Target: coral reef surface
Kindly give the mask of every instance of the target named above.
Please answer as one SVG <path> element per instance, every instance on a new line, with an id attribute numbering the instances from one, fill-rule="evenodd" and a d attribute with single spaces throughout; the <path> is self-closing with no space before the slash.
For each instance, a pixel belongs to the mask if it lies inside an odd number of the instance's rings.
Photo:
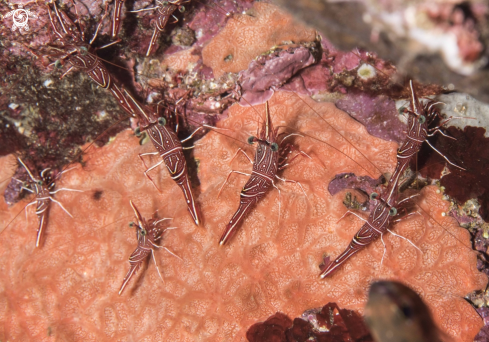
<path id="1" fill-rule="evenodd" d="M 57 186 L 85 191 L 81 193 L 62 191 L 55 196 L 74 217 L 69 216 L 53 203 L 43 247 L 34 248 L 38 222 L 30 206 L 26 217 L 21 211 L 28 202 L 22 201 L 9 208 L 2 200 L 0 204 L 0 222 L 2 229 L 0 244 L 0 321 L 1 340 L 72 341 L 136 340 L 141 341 L 244 341 L 247 328 L 279 311 L 296 318 L 306 310 L 334 302 L 343 307 L 362 312 L 369 283 L 378 278 L 402 281 L 417 291 L 430 307 L 437 325 L 457 341 L 472 341 L 483 322 L 463 296 L 486 285 L 486 277 L 476 270 L 476 256 L 470 248 L 469 233 L 458 226 L 453 218 L 441 215 L 449 208 L 434 186 L 423 189 L 417 200 L 420 214 L 411 216 L 391 228 L 420 247 L 421 253 L 408 242 L 390 234 L 384 237 L 387 253 L 381 265 L 384 248 L 381 241 L 376 242 L 350 260 L 332 277 L 320 281 L 318 266 L 324 252 L 335 256 L 343 250 L 363 222 L 353 215 L 342 218 L 344 211 L 342 193 L 330 196 L 327 183 L 338 173 L 347 172 L 378 178 L 381 172 L 392 172 L 396 159 L 396 144 L 370 136 L 364 127 L 330 103 L 320 104 L 305 100 L 317 113 L 311 111 L 296 94 L 276 93 L 269 102 L 274 124 L 289 132 L 300 132 L 304 137 L 295 136 L 293 143 L 313 158 L 297 158 L 280 176 L 301 182 L 306 194 L 295 184 L 280 184 L 263 199 L 245 220 L 233 240 L 225 247 L 218 247 L 218 238 L 238 205 L 240 189 L 247 179 L 233 174 L 217 199 L 219 189 L 232 169 L 244 172 L 251 171 L 249 161 L 241 154 L 229 165 L 239 146 L 251 155 L 254 149 L 245 143 L 263 118 L 264 105 L 246 109 L 235 104 L 216 132 L 211 132 L 198 142 L 193 155 L 198 165 L 199 186 L 194 188 L 204 221 L 203 227 L 196 227 L 188 214 L 182 194 L 163 167 L 149 173 L 163 193 L 158 193 L 144 174 L 138 154 L 152 151 L 152 145 L 142 145 L 130 131 L 121 132 L 110 145 L 90 148 L 85 164 L 65 173 Z M 136 246 L 135 231 L 126 225 L 134 219 L 128 200 L 133 200 L 145 217 L 150 217 L 157 208 L 159 217 L 174 217 L 170 225 L 178 228 L 166 232 L 160 244 L 179 256 L 181 260 L 161 249 L 154 254 L 164 280 L 160 279 L 153 263 L 142 269 L 120 297 L 117 293 L 129 266 L 127 259 Z M 12 157 L 2 157 L 2 177 L 12 173 Z M 371 164 L 343 138 L 351 141 L 370 160 Z M 338 135 L 323 119 L 344 135 Z M 158 158 L 143 157 L 153 164 Z"/>

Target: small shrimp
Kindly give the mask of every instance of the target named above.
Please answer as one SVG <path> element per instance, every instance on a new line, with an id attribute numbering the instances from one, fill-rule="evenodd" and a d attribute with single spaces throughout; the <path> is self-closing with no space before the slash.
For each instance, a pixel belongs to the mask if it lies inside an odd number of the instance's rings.
<path id="1" fill-rule="evenodd" d="M 130 204 L 134 212 L 137 222 L 135 223 L 131 222 L 129 225 L 136 228 L 136 236 L 139 244 L 129 258 L 130 268 L 124 279 L 118 294 L 121 295 L 124 289 L 133 276 L 137 273 L 143 263 L 147 258 L 149 254 L 151 254 L 158 273 L 163 282 L 163 278 L 159 270 L 154 254 L 155 248 L 163 248 L 171 254 L 181 260 L 182 259 L 165 247 L 157 245 L 156 243 L 161 237 L 162 231 L 157 228 L 160 223 L 166 220 L 172 220 L 169 218 L 164 218 L 159 220 L 151 219 L 147 221 L 141 215 L 134 203 L 130 200 Z M 173 228 L 166 228 L 165 231 L 169 229 L 175 229 Z"/>
<path id="2" fill-rule="evenodd" d="M 397 192 L 393 192 L 385 201 L 380 198 L 374 209 L 369 216 L 365 223 L 355 235 L 345 251 L 333 261 L 331 261 L 329 256 L 323 258 L 323 265 L 320 266 L 321 271 L 320 278 L 324 278 L 332 274 L 340 266 L 352 256 L 383 235 L 388 229 L 392 217 L 397 214 L 397 209 L 392 205 L 395 205 L 397 200 Z M 376 196 L 371 196 L 372 199 L 376 199 Z"/>
<path id="3" fill-rule="evenodd" d="M 173 14 L 177 9 L 181 12 L 185 11 L 183 4 L 191 2 L 188 0 L 156 0 L 156 6 L 154 7 L 131 11 L 131 13 L 135 13 L 145 11 L 156 10 L 156 19 L 152 20 L 154 27 L 153 33 L 147 50 L 146 57 L 150 56 L 154 52 L 158 38 L 161 32 L 163 32 L 171 16 L 173 16 L 176 23 L 178 20 Z M 120 26 L 120 14 L 124 0 L 115 0 L 115 5 L 112 29 L 112 37 L 115 38 L 119 32 Z"/>
<path id="4" fill-rule="evenodd" d="M 329 256 L 324 258 L 320 276 L 322 278 L 332 274 L 336 269 L 352 256 L 380 237 L 388 231 L 396 235 L 388 229 L 391 221 L 392 217 L 397 215 L 397 211 L 396 207 L 411 198 L 411 197 L 398 202 L 398 184 L 401 176 L 408 166 L 410 162 L 417 154 L 428 135 L 428 124 L 432 121 L 432 117 L 426 118 L 427 113 L 417 97 L 411 80 L 410 85 L 412 97 L 411 106 L 409 113 L 407 139 L 399 148 L 397 152 L 397 161 L 396 168 L 389 181 L 384 195 L 385 200 L 374 193 L 370 197 L 379 201 L 364 224 L 353 238 L 348 247 L 342 254 L 333 261 L 331 261 Z M 432 111 L 427 112 L 432 115 Z"/>
<path id="5" fill-rule="evenodd" d="M 60 191 L 84 192 L 80 190 L 61 188 L 54 191 L 56 178 L 58 178 L 61 174 L 70 170 L 66 170 L 60 173 L 54 179 L 51 175 L 51 169 L 47 168 L 40 172 L 40 178 L 35 178 L 31 171 L 19 157 L 18 160 L 27 172 L 30 178 L 27 182 L 23 182 L 15 178 L 14 179 L 22 184 L 21 189 L 36 194 L 36 200 L 28 204 L 25 208 L 27 211 L 27 207 L 34 204 L 37 204 L 36 213 L 39 219 L 39 225 L 37 233 L 36 247 L 40 247 L 40 242 L 44 231 L 47 225 L 49 211 L 51 202 L 56 202 L 70 217 L 74 218 L 59 201 L 56 200 L 51 196 Z"/>
<path id="6" fill-rule="evenodd" d="M 170 17 L 178 8 L 181 12 L 185 12 L 185 8 L 182 4 L 190 2 L 190 0 L 171 0 L 159 1 L 157 0 L 157 4 L 156 11 L 157 12 L 156 19 L 154 25 L 154 29 L 152 37 L 150 42 L 148 48 L 146 55 L 148 57 L 154 50 L 159 35 L 164 29 Z"/>

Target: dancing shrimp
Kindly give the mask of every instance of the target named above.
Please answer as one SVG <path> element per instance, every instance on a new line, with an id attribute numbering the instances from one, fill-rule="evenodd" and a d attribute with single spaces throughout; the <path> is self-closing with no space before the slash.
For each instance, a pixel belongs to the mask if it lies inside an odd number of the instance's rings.
<path id="1" fill-rule="evenodd" d="M 150 180 L 159 192 L 159 189 L 147 173 L 163 163 L 165 163 L 172 178 L 182 190 L 185 198 L 188 210 L 196 225 L 200 226 L 200 216 L 198 208 L 191 189 L 186 160 L 183 151 L 184 148 L 181 143 L 191 139 L 196 132 L 202 128 L 201 126 L 187 138 L 180 141 L 174 131 L 168 126 L 165 117 L 158 117 L 157 114 L 145 108 L 140 104 L 124 89 L 124 96 L 127 101 L 136 114 L 139 119 L 140 129 L 146 131 L 157 151 L 141 154 L 139 156 L 145 165 L 144 161 L 141 157 L 147 155 L 160 155 L 162 160 L 148 169 L 144 172 L 145 176 Z"/>
<path id="2" fill-rule="evenodd" d="M 324 264 L 321 268 L 320 278 L 324 278 L 332 273 L 352 256 L 383 235 L 388 229 L 392 217 L 397 214 L 397 209 L 394 207 L 397 203 L 397 192 L 392 192 L 391 195 L 384 200 L 381 198 L 378 199 L 378 203 L 367 219 L 365 223 L 355 235 L 345 251 L 333 261 L 331 261 L 329 256 L 325 257 L 323 261 Z M 371 198 L 375 199 L 376 195 Z"/>
<path id="3" fill-rule="evenodd" d="M 284 140 L 291 135 L 286 136 L 277 143 L 279 136 L 286 133 L 277 134 L 278 128 L 274 129 L 269 112 L 268 102 L 266 102 L 266 117 L 260 132 L 256 132 L 258 137 L 251 136 L 247 139 L 249 144 L 258 143 L 254 160 L 248 157 L 245 152 L 240 149 L 237 153 L 243 152 L 253 165 L 252 173 L 248 174 L 234 170 L 229 173 L 226 181 L 232 173 L 236 173 L 251 176 L 240 193 L 240 202 L 237 210 L 226 227 L 219 241 L 219 245 L 224 245 L 237 231 L 240 224 L 252 209 L 266 194 L 269 189 L 273 187 L 280 191 L 276 186 L 274 182 L 275 178 L 288 182 L 292 182 L 298 184 L 304 192 L 301 183 L 291 180 L 286 180 L 277 176 L 277 172 L 285 167 L 287 162 L 291 161 L 301 154 L 310 158 L 308 155 L 301 151 L 289 161 L 286 157 L 293 147 L 289 144 L 284 144 Z"/>
<path id="4" fill-rule="evenodd" d="M 56 200 L 51 196 L 60 191 L 65 191 L 84 192 L 80 190 L 62 188 L 55 190 L 55 180 L 63 173 L 70 170 L 66 170 L 60 173 L 55 177 L 51 177 L 51 169 L 47 168 L 40 172 L 40 178 L 35 178 L 31 171 L 20 158 L 17 158 L 20 163 L 26 170 L 30 178 L 30 180 L 23 182 L 15 178 L 14 179 L 22 184 L 21 189 L 36 194 L 36 200 L 28 204 L 25 208 L 26 211 L 29 205 L 37 204 L 36 211 L 39 221 L 36 242 L 36 247 L 40 247 L 40 242 L 47 225 L 51 202 L 57 203 L 63 211 L 73 218 L 73 217 L 59 201 Z"/>
<path id="5" fill-rule="evenodd" d="M 129 227 L 135 227 L 138 246 L 129 258 L 130 268 L 124 279 L 118 294 L 121 295 L 129 281 L 137 272 L 150 253 L 151 253 L 156 268 L 159 276 L 163 281 L 163 278 L 159 270 L 154 254 L 155 248 L 163 248 L 176 257 L 180 259 L 179 257 L 165 247 L 157 245 L 156 243 L 161 237 L 162 231 L 158 228 L 157 228 L 160 223 L 166 220 L 171 220 L 168 218 L 163 218 L 159 220 L 151 219 L 147 221 L 144 219 L 135 205 L 131 200 L 130 204 L 134 212 L 137 222 L 131 222 Z M 167 228 L 164 230 L 171 229 L 173 228 Z"/>
<path id="6" fill-rule="evenodd" d="M 178 9 L 182 12 L 186 9 L 182 4 L 190 2 L 190 0 L 169 0 L 161 1 L 157 0 L 157 4 L 158 4 L 155 8 L 157 13 L 155 22 L 154 23 L 154 28 L 152 37 L 149 44 L 146 56 L 148 56 L 154 51 L 159 35 L 164 29 L 170 17 Z"/>
<path id="7" fill-rule="evenodd" d="M 159 118 L 147 108 L 142 106 L 127 90 L 115 83 L 107 69 L 96 55 L 91 45 L 95 37 L 91 40 L 90 44 L 85 43 L 83 34 L 65 13 L 61 11 L 54 5 L 54 12 L 58 20 L 56 22 L 51 14 L 51 9 L 48 5 L 48 11 L 54 31 L 62 41 L 64 48 L 71 50 L 63 58 L 68 60 L 72 65 L 68 72 L 74 67 L 86 72 L 98 85 L 109 90 L 114 96 L 123 109 L 133 117 L 137 117 L 143 130 L 147 130 L 152 141 L 158 152 L 149 153 L 144 155 L 160 154 L 164 160 L 145 171 L 145 175 L 152 181 L 147 172 L 164 162 L 167 166 L 172 178 L 180 187 L 184 194 L 189 211 L 195 223 L 199 226 L 199 213 L 191 189 L 187 171 L 187 167 L 181 143 L 175 133 L 165 126 L 166 122 L 165 118 Z M 190 139 L 192 135 L 185 140 Z"/>
<path id="8" fill-rule="evenodd" d="M 406 201 L 412 198 L 413 196 L 408 197 L 398 202 L 398 186 L 400 178 L 413 158 L 415 158 L 421 147 L 423 142 L 427 141 L 427 137 L 439 132 L 441 133 L 440 128 L 443 124 L 430 129 L 427 126 L 439 115 L 434 106 L 436 103 L 431 101 L 422 105 L 417 96 L 411 79 L 410 83 L 411 97 L 408 124 L 408 128 L 406 141 L 400 146 L 397 152 L 397 161 L 396 168 L 389 181 L 384 195 L 385 199 L 374 193 L 371 198 L 379 201 L 365 223 L 353 238 L 348 248 L 338 257 L 334 261 L 330 261 L 329 256 L 324 258 L 320 277 L 323 278 L 331 274 L 342 264 L 353 255 L 380 237 L 388 231 L 395 235 L 397 235 L 388 229 L 392 217 L 397 215 L 397 207 Z M 452 163 L 445 157 L 444 157 L 449 163 L 460 168 L 460 167 Z"/>
<path id="9" fill-rule="evenodd" d="M 190 0 L 163 0 L 165 1 L 156 0 L 157 5 L 155 7 L 132 11 L 132 13 L 145 11 L 156 10 L 156 19 L 152 21 L 154 28 L 151 40 L 150 41 L 146 55 L 147 57 L 153 53 L 160 33 L 164 30 L 170 18 L 177 9 L 182 12 L 186 11 L 183 4 L 190 2 Z M 117 37 L 121 25 L 120 20 L 122 8 L 124 0 L 115 0 L 115 5 L 112 22 L 112 38 Z M 176 17 L 174 17 L 177 21 Z"/>
<path id="10" fill-rule="evenodd" d="M 96 50 L 105 48 L 119 42 L 118 40 L 96 49 L 91 46 L 98 34 L 103 19 L 106 15 L 106 12 L 100 22 L 93 37 L 88 44 L 85 42 L 85 38 L 83 30 L 77 27 L 67 14 L 59 10 L 54 2 L 53 9 L 47 4 L 51 25 L 54 32 L 61 41 L 61 47 L 55 48 L 66 53 L 54 64 L 66 60 L 72 65 L 61 77 L 65 76 L 74 68 L 85 72 L 97 85 L 110 91 L 124 110 L 132 116 L 136 116 L 132 108 L 127 101 L 122 87 L 117 84 L 101 60 L 96 54 Z"/>

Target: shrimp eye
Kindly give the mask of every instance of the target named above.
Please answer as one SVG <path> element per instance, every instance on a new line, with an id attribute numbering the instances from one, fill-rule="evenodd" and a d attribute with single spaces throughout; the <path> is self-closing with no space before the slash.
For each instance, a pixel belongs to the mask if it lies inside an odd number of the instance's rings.
<path id="1" fill-rule="evenodd" d="M 419 120 L 420 124 L 424 124 L 426 121 L 426 117 L 422 115 L 420 115 Z"/>
<path id="2" fill-rule="evenodd" d="M 78 49 L 80 49 L 80 53 L 83 55 L 87 55 L 88 51 L 88 49 L 86 47 L 82 46 Z"/>
<path id="3" fill-rule="evenodd" d="M 161 127 L 162 126 L 166 125 L 166 119 L 163 117 L 159 117 L 158 119 L 158 123 Z"/>
<path id="4" fill-rule="evenodd" d="M 391 207 L 389 211 L 389 215 L 391 216 L 395 216 L 397 213 L 397 209 L 395 207 Z"/>
<path id="5" fill-rule="evenodd" d="M 140 233 L 142 233 L 140 234 L 144 236 L 147 235 L 147 231 L 145 229 L 141 229 Z"/>
<path id="6" fill-rule="evenodd" d="M 136 137 L 140 137 L 141 136 L 141 132 L 140 127 L 136 127 L 136 130 L 135 128 L 134 132 L 136 136 Z"/>
<path id="7" fill-rule="evenodd" d="M 370 196 L 370 199 L 373 200 L 377 199 L 379 195 L 377 194 L 379 193 L 373 192 L 372 192 Z"/>
<path id="8" fill-rule="evenodd" d="M 37 180 L 37 184 L 41 186 L 43 185 L 43 181 L 41 180 L 39 180 L 38 182 Z"/>
<path id="9" fill-rule="evenodd" d="M 182 14 L 185 10 L 185 7 L 184 6 L 180 6 L 179 9 L 179 10 Z"/>
<path id="10" fill-rule="evenodd" d="M 271 149 L 273 152 L 277 152 L 279 148 L 278 144 L 276 143 L 272 143 L 271 145 Z"/>
<path id="11" fill-rule="evenodd" d="M 130 228 L 134 227 L 135 223 L 133 222 L 129 222 L 129 227 L 132 227 Z"/>
<path id="12" fill-rule="evenodd" d="M 55 67 L 58 68 L 62 68 L 63 66 L 61 62 L 59 61 L 61 60 L 56 60 L 54 64 Z"/>
<path id="13" fill-rule="evenodd" d="M 255 137 L 253 136 L 249 136 L 251 137 L 248 137 L 247 141 L 250 145 L 254 143 Z"/>

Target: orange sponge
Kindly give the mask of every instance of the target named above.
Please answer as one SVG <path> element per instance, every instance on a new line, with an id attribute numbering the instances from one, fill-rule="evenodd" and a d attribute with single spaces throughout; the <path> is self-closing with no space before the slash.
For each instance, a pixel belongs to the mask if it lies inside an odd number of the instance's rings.
<path id="1" fill-rule="evenodd" d="M 159 168 L 151 173 L 162 193 L 158 193 L 144 175 L 138 154 L 153 151 L 150 144 L 141 145 L 131 131 L 121 132 L 111 144 L 90 151 L 86 165 L 64 174 L 57 186 L 83 190 L 84 193 L 60 192 L 55 196 L 75 218 L 71 218 L 53 203 L 43 247 L 35 248 L 37 220 L 30 206 L 27 223 L 22 213 L 0 234 L 0 321 L 0 340 L 71 341 L 244 341 L 247 328 L 279 311 L 295 318 L 308 309 L 336 301 L 339 306 L 363 312 L 368 286 L 375 278 L 402 281 L 417 291 L 431 308 L 436 323 L 457 341 L 471 341 L 482 325 L 480 317 L 463 298 L 468 292 L 485 287 L 486 277 L 476 270 L 476 255 L 471 251 L 468 231 L 457 226 L 454 219 L 441 215 L 449 207 L 435 187 L 427 187 L 421 193 L 419 204 L 424 211 L 391 227 L 395 232 L 409 238 L 421 249 L 421 253 L 406 241 L 388 234 L 384 238 L 388 250 L 382 266 L 381 261 L 384 250 L 381 241 L 377 241 L 350 260 L 330 278 L 319 280 L 319 266 L 324 252 L 334 256 L 342 252 L 363 222 L 351 214 L 338 222 L 346 210 L 342 203 L 344 192 L 331 197 L 327 189 L 329 181 L 341 171 L 378 177 L 381 172 L 392 172 L 396 159 L 397 144 L 370 136 L 364 127 L 330 103 L 307 102 L 345 137 L 339 135 L 292 93 L 276 93 L 269 102 L 274 125 L 304 135 L 295 137 L 290 141 L 313 158 L 298 158 L 282 172 L 280 177 L 301 182 L 307 195 L 296 185 L 276 181 L 281 193 L 274 189 L 262 200 L 245 220 L 236 236 L 224 247 L 217 246 L 219 237 L 238 205 L 240 191 L 247 178 L 234 174 L 224 187 L 220 199 L 216 199 L 220 187 L 231 169 L 250 173 L 251 165 L 242 154 L 228 164 L 240 146 L 252 157 L 254 148 L 246 144 L 246 138 L 254 133 L 263 116 L 264 105 L 246 109 L 235 104 L 229 111 L 229 118 L 221 122 L 219 133 L 211 132 L 198 142 L 193 155 L 197 162 L 200 185 L 195 188 L 204 221 L 203 227 L 196 227 L 187 211 L 183 196 L 164 168 Z M 183 259 L 183 262 L 161 248 L 154 253 L 165 283 L 160 279 L 153 263 L 148 263 L 129 284 L 122 296 L 118 295 L 119 287 L 127 271 L 127 259 L 137 244 L 134 229 L 127 226 L 134 219 L 129 200 L 137 203 L 141 214 L 148 219 L 157 208 L 159 217 L 173 217 L 170 225 L 178 228 L 164 232 L 161 244 Z M 0 227 L 5 227 L 27 202 L 21 202 L 9 209 L 2 200 L 0 204 Z M 343 138 L 353 143 L 375 166 L 371 164 Z M 157 163 L 160 159 L 155 157 L 147 161 Z M 1 157 L 2 169 L 6 159 Z"/>

